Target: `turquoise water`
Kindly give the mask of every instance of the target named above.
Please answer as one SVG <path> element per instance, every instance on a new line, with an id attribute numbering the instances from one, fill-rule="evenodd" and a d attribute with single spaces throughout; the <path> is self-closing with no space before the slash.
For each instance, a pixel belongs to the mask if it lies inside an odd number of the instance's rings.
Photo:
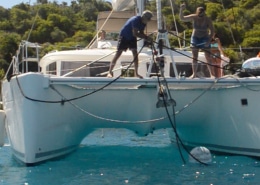
<path id="1" fill-rule="evenodd" d="M 251 185 L 260 184 L 260 163 L 259 159 L 241 156 L 219 155 L 212 154 L 213 159 L 211 164 L 207 166 L 188 162 L 188 155 L 183 151 L 186 164 L 184 164 L 181 158 L 177 147 L 170 143 L 167 130 L 160 130 L 146 137 L 136 137 L 131 131 L 123 130 L 105 129 L 107 130 L 97 130 L 87 137 L 82 143 L 81 147 L 73 153 L 62 158 L 45 162 L 33 167 L 27 167 L 18 162 L 12 157 L 10 147 L 6 146 L 0 149 L 0 184 L 13 185 L 76 185 L 84 184 L 91 185 L 168 185 L 176 184 L 195 185 L 227 185 L 231 184 L 242 185 L 246 184 Z"/>

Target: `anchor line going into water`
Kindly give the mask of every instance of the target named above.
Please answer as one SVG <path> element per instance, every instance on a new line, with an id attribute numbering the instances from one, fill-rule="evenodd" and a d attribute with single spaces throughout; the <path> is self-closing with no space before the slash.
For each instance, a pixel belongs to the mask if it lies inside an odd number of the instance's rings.
<path id="1" fill-rule="evenodd" d="M 190 41 L 179 36 L 174 33 L 170 32 L 167 32 L 170 34 L 176 37 L 185 41 L 186 42 L 190 42 L 188 43 L 192 44 Z M 204 52 L 206 52 L 212 55 L 213 55 L 215 54 L 206 49 L 202 48 L 199 48 Z M 218 56 L 215 57 L 225 62 L 227 62 L 227 61 Z M 192 59 L 194 58 L 188 56 L 184 54 L 183 55 Z M 200 62 L 206 64 L 206 62 L 198 60 Z M 174 51 L 176 50 L 174 49 L 173 49 Z"/>
<path id="2" fill-rule="evenodd" d="M 168 85 L 167 81 L 164 76 L 163 74 L 162 74 L 163 82 L 166 87 L 166 88 L 171 101 L 172 100 L 175 102 L 172 105 L 173 117 L 173 121 L 170 115 L 169 111 L 167 107 L 166 98 L 164 94 L 163 94 L 162 98 L 163 96 L 164 107 L 168 117 L 168 119 L 173 130 L 175 134 L 178 150 L 180 154 L 182 160 L 185 165 L 186 163 L 186 162 L 183 156 L 183 154 L 180 148 L 180 143 L 182 147 L 194 160 L 195 160 L 201 164 L 202 164 L 206 166 L 209 164 L 203 162 L 198 159 L 192 154 L 190 152 L 184 144 L 177 131 L 176 119 L 175 114 L 176 116 L 175 109 L 176 104 L 175 100 L 172 99 L 171 94 Z M 156 64 L 155 59 L 154 62 L 157 75 L 157 79 L 160 87 L 161 83 L 159 76 L 159 70 L 157 65 Z M 204 94 L 205 94 L 206 90 L 208 90 L 212 88 L 216 83 L 215 81 L 214 83 L 199 96 L 192 102 L 194 102 L 200 97 Z M 155 48 L 153 44 L 151 46 L 151 50 L 154 51 L 153 54 L 154 55 L 154 53 L 157 53 Z M 159 64 L 159 67 L 162 73 L 162 71 L 162 70 Z M 154 60 L 154 56 L 153 57 Z"/>
<path id="3" fill-rule="evenodd" d="M 174 123 L 172 120 L 170 114 L 168 110 L 166 101 L 164 93 L 163 92 L 162 98 L 163 96 L 163 101 L 165 109 L 165 110 L 167 114 L 168 119 L 175 134 L 176 139 L 177 143 L 178 150 L 180 154 L 182 160 L 184 164 L 186 163 L 181 150 L 180 147 L 179 142 L 181 142 L 181 140 L 177 132 L 176 126 L 175 111 L 174 107 L 176 104 L 174 100 L 174 105 L 172 105 L 173 113 L 173 117 Z M 159 70 L 155 61 L 154 58 L 155 57 L 154 54 L 158 52 L 156 50 L 153 42 L 151 46 L 151 47 L 153 58 L 153 60 L 155 67 L 157 75 L 157 78 L 159 87 L 161 87 L 161 84 L 159 76 Z M 172 99 L 171 96 L 168 86 L 167 87 L 167 88 L 170 99 Z M 167 82 L 163 74 L 160 75 L 164 78 L 164 83 L 167 84 Z M 162 71 L 164 69 L 161 69 L 160 68 L 162 74 Z"/>

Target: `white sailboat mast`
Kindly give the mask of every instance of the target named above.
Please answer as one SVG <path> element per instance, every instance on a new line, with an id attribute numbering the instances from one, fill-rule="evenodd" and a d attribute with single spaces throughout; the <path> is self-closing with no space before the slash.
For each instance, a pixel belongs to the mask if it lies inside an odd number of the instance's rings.
<path id="1" fill-rule="evenodd" d="M 157 47 L 159 47 L 159 51 L 160 55 L 163 55 L 163 46 L 164 44 L 167 48 L 168 47 L 171 60 L 173 68 L 175 75 L 176 78 L 179 78 L 177 69 L 176 64 L 174 61 L 173 55 L 173 51 L 169 49 L 170 47 L 169 39 L 168 38 L 168 34 L 167 30 L 164 29 L 162 23 L 161 3 L 161 0 L 156 0 L 157 14 L 157 23 L 158 31 L 156 41 L 156 43 L 158 43 Z"/>
<path id="2" fill-rule="evenodd" d="M 161 11 L 161 1 L 160 0 L 156 0 L 157 14 L 157 22 L 158 30 L 163 30 L 162 25 L 162 17 L 161 14 L 162 16 Z"/>
<path id="3" fill-rule="evenodd" d="M 144 4 L 145 0 L 136 0 L 137 8 L 136 12 L 138 16 L 139 14 L 141 17 L 143 10 L 144 12 Z"/>

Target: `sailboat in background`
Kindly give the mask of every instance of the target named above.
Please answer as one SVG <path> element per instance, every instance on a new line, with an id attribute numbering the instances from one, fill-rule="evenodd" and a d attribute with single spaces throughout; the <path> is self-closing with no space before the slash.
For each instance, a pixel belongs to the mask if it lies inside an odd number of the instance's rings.
<path id="1" fill-rule="evenodd" d="M 77 149 L 82 140 L 93 131 L 98 128 L 125 128 L 133 131 L 139 136 L 145 136 L 158 129 L 171 128 L 174 132 L 175 141 L 185 146 L 204 146 L 215 151 L 254 156 L 260 156 L 259 140 L 260 136 L 260 115 L 257 111 L 260 107 L 259 97 L 260 79 L 256 77 L 240 78 L 236 76 L 231 76 L 215 79 L 205 77 L 201 78 L 191 79 L 179 76 L 182 64 L 191 65 L 191 52 L 179 50 L 171 50 L 166 30 L 162 29 L 160 0 L 157 0 L 157 9 L 156 30 L 152 25 L 148 25 L 148 32 L 157 33 L 155 43 L 149 46 L 139 45 L 139 74 L 145 77 L 141 79 L 133 77 L 132 59 L 132 53 L 128 51 L 123 53 L 114 69 L 114 78 L 106 78 L 110 63 L 116 51 L 115 46 L 116 42 L 112 36 L 110 41 L 111 47 L 78 49 L 67 51 L 59 51 L 51 52 L 40 58 L 39 54 L 40 46 L 36 43 L 31 43 L 27 41 L 22 41 L 18 51 L 11 62 L 10 69 L 2 83 L 3 112 L 5 116 L 5 125 L 8 137 L 14 156 L 26 164 L 33 164 L 69 153 Z M 102 13 L 99 16 L 97 25 L 99 30 L 119 31 L 117 24 L 123 23 L 130 14 L 113 11 L 110 16 L 106 16 L 108 12 Z M 143 1 L 136 1 L 138 6 L 137 13 L 139 16 L 144 9 Z M 35 72 L 30 69 L 30 65 L 35 65 Z"/>

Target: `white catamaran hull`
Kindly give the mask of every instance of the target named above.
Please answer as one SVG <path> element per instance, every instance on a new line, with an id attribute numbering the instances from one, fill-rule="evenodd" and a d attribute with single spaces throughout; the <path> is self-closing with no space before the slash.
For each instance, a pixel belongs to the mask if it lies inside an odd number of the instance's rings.
<path id="1" fill-rule="evenodd" d="M 168 110 L 174 126 L 176 126 L 179 137 L 186 146 L 204 146 L 216 151 L 255 156 L 260 156 L 260 146 L 259 142 L 260 134 L 260 115 L 257 110 L 260 110 L 259 96 L 260 84 L 260 79 L 240 78 L 241 79 L 229 78 L 216 80 L 212 79 L 184 79 L 166 78 L 172 99 L 176 101 L 176 106 L 162 106 L 157 109 L 158 97 L 158 77 L 144 79 L 132 78 L 122 78 L 110 85 L 102 88 L 114 79 L 107 78 L 55 77 L 38 73 L 26 73 L 11 78 L 10 82 L 4 81 L 2 85 L 3 104 L 6 116 L 6 125 L 8 137 L 15 156 L 26 164 L 34 163 L 66 154 L 76 149 L 83 139 L 96 128 L 126 128 L 132 130 L 142 137 L 156 129 L 167 128 L 173 128 L 167 115 Z M 168 95 L 168 103 L 172 103 Z M 175 118 L 171 115 L 175 112 Z"/>

